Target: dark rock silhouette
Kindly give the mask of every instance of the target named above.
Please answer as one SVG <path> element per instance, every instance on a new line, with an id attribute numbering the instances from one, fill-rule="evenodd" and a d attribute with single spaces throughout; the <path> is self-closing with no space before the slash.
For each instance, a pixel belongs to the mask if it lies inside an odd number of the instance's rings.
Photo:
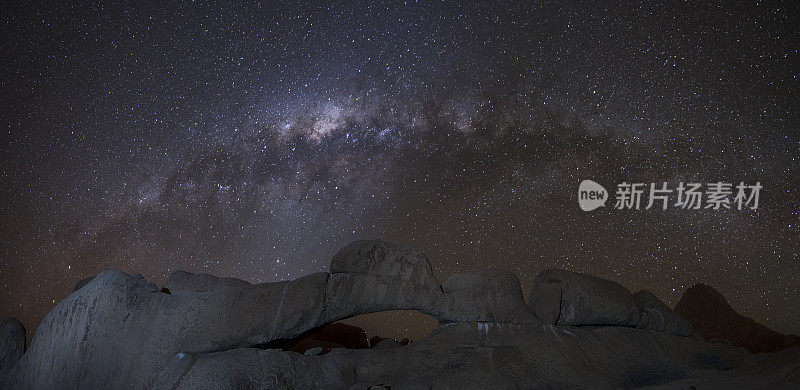
<path id="1" fill-rule="evenodd" d="M 225 389 L 230 388 L 364 388 L 379 384 L 399 388 L 624 388 L 651 386 L 714 388 L 797 387 L 800 382 L 800 346 L 769 354 L 751 354 L 745 350 L 678 335 L 686 332 L 678 316 L 649 293 L 632 294 L 619 284 L 591 276 L 557 270 L 545 270 L 536 277 L 529 307 L 525 305 L 517 277 L 504 271 L 454 275 L 440 286 L 425 255 L 413 248 L 383 241 L 358 241 L 345 246 L 333 257 L 329 273 L 316 273 L 290 281 L 254 284 L 233 279 L 177 272 L 167 282 L 168 295 L 143 277 L 105 270 L 58 304 L 42 321 L 28 350 L 8 374 L 5 386 L 16 389 L 85 388 Z M 359 345 L 358 349 L 334 348 L 323 354 L 323 345 L 310 348 L 302 354 L 275 347 L 323 332 L 327 325 L 349 317 L 381 311 L 416 309 L 439 320 L 439 327 L 421 340 L 398 342 L 402 347 L 368 348 L 365 334 L 358 332 L 332 343 Z"/>
<path id="2" fill-rule="evenodd" d="M 377 343 L 374 347 L 374 348 L 379 349 L 389 349 L 396 348 L 402 346 L 401 343 L 394 339 L 390 338 L 386 338 Z M 407 342 L 406 345 L 408 344 Z"/>
<path id="3" fill-rule="evenodd" d="M 723 295 L 710 286 L 703 284 L 696 284 L 685 291 L 674 310 L 689 320 L 696 331 L 709 341 L 725 342 L 726 339 L 731 345 L 745 348 L 752 352 L 767 352 L 779 350 L 794 346 L 800 345 L 800 338 L 796 335 L 784 335 L 756 322 L 752 319 L 739 314 L 733 309 Z"/>
<path id="4" fill-rule="evenodd" d="M 3 383 L 7 375 L 16 365 L 25 352 L 26 342 L 26 336 L 25 329 L 21 322 L 14 318 L 5 318 L 0 324 L 0 386 Z"/>
<path id="5" fill-rule="evenodd" d="M 320 353 L 326 353 L 335 348 L 362 349 L 369 348 L 366 332 L 358 327 L 342 323 L 333 323 L 312 331 L 305 335 L 287 349 L 294 352 L 303 353 L 312 348 L 321 347 Z"/>
<path id="6" fill-rule="evenodd" d="M 379 336 L 375 335 L 377 336 L 372 336 L 369 340 L 370 349 L 371 348 L 373 348 L 379 343 L 383 340 L 387 339 L 386 338 Z"/>
<path id="7" fill-rule="evenodd" d="M 94 276 L 90 276 L 92 277 L 89 277 L 79 280 L 74 287 L 73 292 L 77 291 L 81 288 L 87 284 L 92 280 L 93 280 Z"/>
<path id="8" fill-rule="evenodd" d="M 409 344 L 414 341 L 407 338 L 403 338 L 400 342 L 392 338 L 386 338 L 379 336 L 374 336 L 369 340 L 370 348 L 375 348 L 380 345 L 382 349 L 386 349 L 400 346 L 404 346 Z"/>

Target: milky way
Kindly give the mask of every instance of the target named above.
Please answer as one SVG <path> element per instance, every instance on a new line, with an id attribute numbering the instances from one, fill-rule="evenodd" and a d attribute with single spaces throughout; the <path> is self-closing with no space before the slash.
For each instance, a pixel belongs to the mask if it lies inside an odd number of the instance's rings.
<path id="1" fill-rule="evenodd" d="M 632 290 L 646 288 L 673 305 L 688 286 L 701 281 L 718 288 L 737 310 L 781 331 L 800 332 L 800 213 L 797 12 L 788 4 L 731 5 L 629 4 L 620 7 L 589 4 L 345 3 L 276 6 L 188 4 L 129 7 L 3 5 L 3 87 L 2 254 L 0 261 L 0 315 L 20 317 L 30 331 L 78 280 L 110 267 L 141 274 L 159 284 L 177 268 L 267 283 L 325 270 L 334 251 L 354 239 L 383 238 L 414 245 L 429 255 L 440 282 L 452 273 L 504 267 L 517 273 L 527 293 L 537 272 L 548 267 L 567 268 L 616 280 Z M 763 186 L 759 210 L 579 210 L 575 193 L 583 178 L 611 185 L 623 182 L 760 182 Z M 421 326 L 417 319 L 382 325 L 375 331 L 413 334 Z"/>

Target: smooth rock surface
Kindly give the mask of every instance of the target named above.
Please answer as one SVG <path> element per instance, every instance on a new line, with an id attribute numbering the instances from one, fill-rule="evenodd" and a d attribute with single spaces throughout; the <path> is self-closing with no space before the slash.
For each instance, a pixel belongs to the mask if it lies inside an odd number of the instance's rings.
<path id="1" fill-rule="evenodd" d="M 38 328 L 30 349 L 21 359 L 11 383 L 13 388 L 96 388 L 147 387 L 171 357 L 181 354 L 187 355 L 256 345 L 281 338 L 290 338 L 315 327 L 319 321 L 328 273 L 314 274 L 292 281 L 220 289 L 206 292 L 186 291 L 170 294 L 161 293 L 152 282 L 117 271 L 106 271 L 97 275 L 93 280 L 61 302 L 48 314 Z"/>
<path id="2" fill-rule="evenodd" d="M 145 320 L 143 301 L 150 301 L 149 297 L 159 293 L 154 284 L 117 271 L 104 271 L 57 305 L 45 317 L 32 340 L 30 348 L 20 361 L 14 376 L 9 378 L 11 388 L 24 388 L 35 389 L 109 387 L 126 383 L 142 384 L 139 379 L 148 375 L 137 370 L 159 370 L 158 365 L 138 366 L 142 360 L 142 349 L 149 350 L 152 345 L 143 336 L 150 326 Z"/>
<path id="3" fill-rule="evenodd" d="M 545 324 L 557 325 L 613 325 L 634 326 L 639 324 L 639 313 L 632 295 L 626 288 L 615 282 L 590 275 L 557 269 L 548 269 L 540 272 L 535 278 L 529 301 L 530 306 L 535 316 Z"/>
<path id="4" fill-rule="evenodd" d="M 162 293 L 152 282 L 117 271 L 104 271 L 58 304 L 43 320 L 31 344 L 31 351 L 23 357 L 12 379 L 13 386 L 23 388 L 52 388 L 58 384 L 68 387 L 146 387 L 167 361 L 179 354 L 190 355 L 263 345 L 278 340 L 288 340 L 320 326 L 356 315 L 385 310 L 404 309 L 432 310 L 441 300 L 442 292 L 424 255 L 416 249 L 382 241 L 366 241 L 348 245 L 334 257 L 331 268 L 335 273 L 316 273 L 291 281 L 252 285 L 205 275 L 178 273 L 169 285 L 171 294 Z M 200 280 L 201 288 L 195 288 L 178 280 Z"/>
<path id="5" fill-rule="evenodd" d="M 330 277 L 325 304 L 329 317 L 336 317 L 335 313 L 347 313 L 351 315 L 390 310 L 408 310 L 415 309 L 435 317 L 439 310 L 437 306 L 441 301 L 443 294 L 437 280 L 433 274 L 429 260 L 422 252 L 414 248 L 384 241 L 356 241 L 341 248 L 331 260 Z"/>
<path id="6" fill-rule="evenodd" d="M 202 292 L 211 291 L 222 288 L 240 287 L 250 285 L 247 281 L 229 277 L 227 278 L 220 278 L 212 275 L 204 274 L 197 274 L 179 270 L 172 273 L 163 286 L 171 293 L 186 291 L 191 291 Z"/>
<path id="7" fill-rule="evenodd" d="M 524 300 L 519 280 L 515 274 L 505 270 L 494 270 L 483 273 L 455 274 L 449 277 L 442 285 L 445 301 L 438 316 L 449 321 L 473 321 L 535 324 L 537 322 Z"/>

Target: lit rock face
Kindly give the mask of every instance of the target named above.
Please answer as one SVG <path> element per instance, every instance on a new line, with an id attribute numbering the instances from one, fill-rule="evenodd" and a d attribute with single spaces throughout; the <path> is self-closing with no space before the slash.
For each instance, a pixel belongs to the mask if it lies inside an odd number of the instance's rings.
<path id="1" fill-rule="evenodd" d="M 194 355 L 262 345 L 278 340 L 291 339 L 319 326 L 356 315 L 388 310 L 417 309 L 445 322 L 493 319 L 498 312 L 509 322 L 531 321 L 530 311 L 520 310 L 520 300 L 512 304 L 520 318 L 502 307 L 503 301 L 487 301 L 467 311 L 463 310 L 476 302 L 459 302 L 456 297 L 464 291 L 446 297 L 433 274 L 427 257 L 416 249 L 382 241 L 359 241 L 346 246 L 335 255 L 331 263 L 331 273 L 315 273 L 292 281 L 258 284 L 251 284 L 236 279 L 177 272 L 170 277 L 163 291 L 140 276 L 133 276 L 117 271 L 102 272 L 79 288 L 46 316 L 33 340 L 31 351 L 23 357 L 13 383 L 28 388 L 68 387 L 149 386 L 158 372 L 176 356 Z M 519 281 L 506 275 L 499 278 L 472 277 L 467 279 L 492 299 L 508 296 L 507 290 L 519 289 Z M 459 282 L 462 290 L 470 285 Z"/>
<path id="2" fill-rule="evenodd" d="M 507 323 L 519 323 L 532 324 L 537 322 L 530 309 L 525 303 L 519 281 L 516 275 L 508 271 L 493 271 L 484 273 L 456 274 L 449 277 L 441 286 L 444 293 L 444 305 L 440 306 L 439 317 L 461 322 L 472 321 Z"/>
<path id="3" fill-rule="evenodd" d="M 202 292 L 187 291 L 170 294 L 163 293 L 153 284 L 141 278 L 116 271 L 103 271 L 87 284 L 58 304 L 45 318 L 38 329 L 28 352 L 24 355 L 12 380 L 12 388 L 148 388 L 150 383 L 172 357 L 182 354 L 197 354 L 260 344 L 279 338 L 289 338 L 314 327 L 321 314 L 328 273 L 312 274 L 294 281 L 224 288 Z"/>
<path id="4" fill-rule="evenodd" d="M 617 283 L 590 275 L 557 269 L 548 269 L 541 272 L 536 276 L 530 298 L 530 304 L 536 317 L 546 324 L 559 325 L 611 325 L 634 326 L 639 324 L 639 311 L 632 295 L 629 290 Z"/>
<path id="5" fill-rule="evenodd" d="M 389 310 L 417 309 L 427 314 L 435 314 L 443 293 L 432 271 L 429 260 L 422 252 L 414 248 L 383 241 L 356 241 L 339 250 L 331 260 L 330 273 L 325 300 L 325 316 L 333 320 L 344 318 L 354 315 Z M 441 321 L 446 319 L 436 318 Z"/>
<path id="6" fill-rule="evenodd" d="M 453 275 L 440 286 L 432 271 L 429 260 L 422 252 L 414 248 L 383 241 L 356 241 L 342 248 L 332 259 L 326 297 L 324 319 L 328 321 L 344 318 L 354 315 L 389 310 L 415 309 L 432 316 L 441 323 L 472 321 L 487 321 L 517 323 L 536 323 L 535 319 L 524 301 L 518 277 L 507 271 Z"/>
<path id="7" fill-rule="evenodd" d="M 151 296 L 159 293 L 154 284 L 117 271 L 106 271 L 101 273 L 57 305 L 42 321 L 31 343 L 30 349 L 24 354 L 17 367 L 16 375 L 9 377 L 11 388 L 71 388 L 108 387 L 126 382 L 133 383 L 140 373 L 129 367 L 138 365 L 143 351 L 147 353 L 152 346 L 152 341 L 142 338 L 153 325 L 146 315 L 146 307 L 153 302 Z M 150 365 L 145 365 L 142 369 L 157 369 Z M 108 381 L 113 377 L 120 378 L 115 381 Z"/>
<path id="8" fill-rule="evenodd" d="M 524 302 L 517 277 L 505 271 L 453 275 L 440 286 L 425 255 L 416 249 L 382 241 L 358 241 L 346 246 L 334 256 L 329 272 L 315 273 L 292 281 L 252 284 L 234 279 L 175 272 L 163 290 L 142 278 L 117 271 L 103 271 L 62 301 L 44 318 L 28 350 L 9 372 L 5 386 L 16 389 L 85 388 L 365 388 L 376 385 L 473 388 L 548 387 L 612 388 L 655 385 L 688 379 L 692 383 L 794 384 L 799 378 L 789 369 L 800 362 L 800 349 L 768 357 L 752 358 L 745 352 L 652 330 L 670 330 L 669 312 L 644 293 L 637 300 L 621 285 L 594 277 L 557 270 L 546 271 L 537 277 L 529 309 Z M 321 326 L 359 314 L 414 308 L 435 317 L 441 324 L 429 337 L 404 346 L 351 350 L 334 348 L 329 354 L 301 354 L 267 347 L 291 340 Z M 666 320 L 642 319 L 642 311 L 659 310 Z M 738 375 L 738 382 L 718 381 L 720 372 Z M 626 325 L 600 328 L 563 325 Z M 533 313 L 550 325 L 540 325 Z"/>

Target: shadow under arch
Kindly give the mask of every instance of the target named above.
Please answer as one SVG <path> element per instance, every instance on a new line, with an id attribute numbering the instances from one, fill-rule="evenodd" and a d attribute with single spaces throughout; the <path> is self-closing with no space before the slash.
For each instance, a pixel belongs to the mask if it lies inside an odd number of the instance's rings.
<path id="1" fill-rule="evenodd" d="M 388 310 L 357 315 L 327 324 L 319 326 L 291 339 L 276 340 L 256 347 L 267 349 L 281 349 L 301 353 L 305 353 L 310 350 L 312 354 L 324 354 L 335 348 L 360 349 L 375 348 L 379 342 L 385 341 L 380 348 L 406 345 L 424 337 L 437 328 L 440 323 L 433 317 L 416 310 Z"/>

